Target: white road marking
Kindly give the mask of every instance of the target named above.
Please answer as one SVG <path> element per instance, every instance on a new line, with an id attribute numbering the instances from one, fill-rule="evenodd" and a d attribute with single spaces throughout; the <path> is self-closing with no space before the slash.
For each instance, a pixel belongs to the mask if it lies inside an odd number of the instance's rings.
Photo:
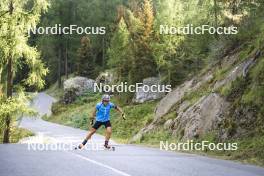
<path id="1" fill-rule="evenodd" d="M 88 158 L 78 154 L 73 154 L 76 156 L 87 161 L 100 166 L 111 170 L 114 172 L 115 172 L 123 176 L 132 176 L 124 172 L 119 170 L 112 167 L 99 162 Z"/>

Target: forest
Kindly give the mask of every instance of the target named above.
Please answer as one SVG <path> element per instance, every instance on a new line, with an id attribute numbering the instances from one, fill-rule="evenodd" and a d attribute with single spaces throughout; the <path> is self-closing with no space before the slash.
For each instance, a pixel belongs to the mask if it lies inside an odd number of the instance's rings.
<path id="1" fill-rule="evenodd" d="M 81 75 L 91 78 L 95 78 L 99 72 L 108 69 L 113 69 L 117 72 L 119 81 L 126 81 L 132 83 L 138 82 L 147 77 L 160 75 L 163 82 L 171 84 L 175 86 L 179 84 L 188 77 L 198 72 L 201 68 L 205 67 L 208 63 L 215 62 L 224 55 L 233 47 L 235 47 L 249 36 L 248 32 L 253 32 L 258 29 L 257 24 L 250 23 L 258 23 L 258 18 L 261 18 L 262 6 L 262 1 L 242 1 L 237 0 L 231 1 L 199 1 L 195 0 L 186 2 L 178 0 L 152 1 L 139 1 L 135 0 L 127 1 L 83 1 L 79 0 L 75 1 L 61 1 L 57 0 L 49 2 L 45 7 L 43 1 L 37 1 L 41 7 L 35 7 L 41 9 L 38 15 L 32 16 L 40 22 L 36 26 L 53 26 L 56 24 L 63 26 L 68 26 L 72 24 L 84 27 L 88 26 L 99 27 L 105 27 L 106 31 L 105 35 L 80 35 L 76 34 L 68 35 L 29 35 L 28 44 L 35 47 L 40 53 L 41 62 L 50 70 L 45 79 L 45 86 L 47 87 L 57 81 L 60 87 L 62 76 L 68 77 L 71 74 Z M 236 26 L 239 30 L 239 35 L 213 35 L 206 33 L 203 35 L 164 35 L 160 34 L 160 25 L 177 26 L 185 26 L 189 24 L 196 26 L 204 25 L 217 26 Z M 23 67 L 17 70 L 18 75 L 13 82 L 18 83 L 27 78 L 27 72 L 30 68 L 26 69 Z M 24 1 L 26 5 L 30 6 L 31 1 Z"/>
<path id="2" fill-rule="evenodd" d="M 33 92 L 46 90 L 55 84 L 59 90 L 63 88 L 63 82 L 69 78 L 76 76 L 82 76 L 95 80 L 101 72 L 109 70 L 115 74 L 116 78 L 115 83 L 125 82 L 132 84 L 138 83 L 149 77 L 159 77 L 163 84 L 168 84 L 175 88 L 193 77 L 218 68 L 224 69 L 222 63 L 223 58 L 239 50 L 243 51 L 240 57 L 248 56 L 258 48 L 263 53 L 264 29 L 264 0 L 258 0 L 127 0 L 17 0 L 0 0 L 0 122 L 1 140 L 5 143 L 10 142 L 11 128 L 16 128 L 13 123 L 23 115 L 33 116 L 37 113 L 28 106 L 28 101 L 32 98 Z M 239 87 L 245 85 L 255 85 L 247 88 L 247 95 L 251 96 L 250 105 L 255 108 L 259 118 L 263 119 L 263 70 L 263 61 L 259 65 L 250 82 L 236 82 L 230 86 L 231 92 L 242 98 L 242 94 Z M 215 28 L 233 28 L 233 33 L 221 34 L 217 32 L 211 33 L 207 31 L 201 34 L 185 34 L 172 31 L 172 33 L 164 33 L 165 27 L 199 27 L 205 25 Z M 122 101 L 122 105 L 131 105 L 134 94 L 130 93 L 117 94 Z M 71 33 L 62 32 L 58 27 L 69 29 L 70 25 L 80 29 L 86 29 L 86 32 L 75 30 Z M 236 101 L 229 91 L 233 103 L 240 106 L 240 99 Z M 145 107 L 155 107 L 150 103 Z M 196 92 L 194 96 L 198 97 L 200 92 Z M 221 90 L 226 94 L 227 89 Z M 255 90 L 249 94 L 251 88 Z M 52 33 L 52 27 L 56 29 Z M 222 72 L 215 76 L 221 76 Z"/>

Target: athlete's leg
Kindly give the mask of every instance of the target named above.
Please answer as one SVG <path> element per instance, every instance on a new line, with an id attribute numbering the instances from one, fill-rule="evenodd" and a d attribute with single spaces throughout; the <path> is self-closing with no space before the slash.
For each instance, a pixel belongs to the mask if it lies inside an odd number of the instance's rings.
<path id="1" fill-rule="evenodd" d="M 112 127 L 107 127 L 106 129 L 105 140 L 108 141 L 109 141 L 110 138 L 112 133 Z"/>
<path id="2" fill-rule="evenodd" d="M 83 148 L 84 146 L 87 142 L 92 136 L 96 131 L 96 129 L 95 128 L 91 128 L 89 132 L 87 133 L 86 137 L 83 141 L 79 146 L 79 149 Z"/>
<path id="3" fill-rule="evenodd" d="M 78 147 L 79 149 L 83 148 L 83 147 L 92 136 L 96 131 L 102 124 L 101 122 L 96 121 L 95 123 L 87 134 L 85 139 L 84 140 Z"/>
<path id="4" fill-rule="evenodd" d="M 108 145 L 112 132 L 112 128 L 113 127 L 109 126 L 107 127 L 106 128 L 105 138 L 105 142 L 104 146 L 107 147 L 108 147 Z"/>
<path id="5" fill-rule="evenodd" d="M 85 139 L 88 140 L 89 140 L 96 131 L 96 129 L 92 127 L 88 133 L 87 134 Z"/>

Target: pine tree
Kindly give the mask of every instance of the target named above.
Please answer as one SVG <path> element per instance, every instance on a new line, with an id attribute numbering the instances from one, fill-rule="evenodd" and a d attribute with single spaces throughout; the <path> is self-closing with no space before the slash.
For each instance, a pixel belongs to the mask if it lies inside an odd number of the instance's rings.
<path id="1" fill-rule="evenodd" d="M 139 17 L 140 22 L 139 24 L 135 18 L 137 18 L 133 15 L 130 15 L 131 26 L 136 25 L 138 25 L 132 33 L 133 38 L 132 43 L 132 48 L 134 55 L 132 62 L 131 67 L 129 74 L 129 79 L 131 83 L 142 82 L 144 78 L 150 77 L 152 76 L 156 76 L 157 71 L 156 68 L 157 68 L 151 47 L 151 45 L 153 38 L 153 27 L 154 15 L 152 1 L 150 0 L 144 0 L 141 14 Z M 134 25 L 133 22 L 137 22 Z M 137 73 L 142 73 L 140 74 Z"/>
<path id="2" fill-rule="evenodd" d="M 153 12 L 152 1 L 150 0 L 144 0 L 143 12 L 143 16 L 140 18 L 144 18 L 142 20 L 144 24 L 144 28 L 143 39 L 145 40 L 149 39 L 149 38 L 153 32 L 154 13 Z"/>
<path id="3" fill-rule="evenodd" d="M 1 63 L 1 71 L 0 75 L 6 75 L 6 77 L 0 81 L 3 86 L 5 81 L 6 88 L 4 87 L 6 93 L 0 97 L 0 117 L 4 123 L 3 143 L 9 143 L 10 127 L 13 118 L 18 113 L 29 112 L 26 106 L 25 96 L 22 88 L 16 91 L 20 94 L 13 96 L 14 87 L 13 82 L 14 77 L 17 70 L 18 66 L 25 62 L 29 69 L 28 77 L 21 83 L 20 87 L 24 85 L 33 86 L 37 88 L 42 88 L 44 85 L 43 77 L 47 74 L 48 71 L 40 60 L 40 54 L 35 47 L 29 46 L 27 42 L 28 38 L 27 32 L 29 27 L 35 27 L 39 20 L 40 14 L 47 9 L 48 3 L 44 0 L 36 0 L 32 1 L 26 0 L 22 1 L 18 0 L 2 0 L 0 3 L 0 10 L 1 14 L 0 21 L 0 39 Z"/>
<path id="4" fill-rule="evenodd" d="M 116 31 L 113 36 L 110 43 L 110 48 L 108 48 L 107 54 L 109 59 L 108 62 L 108 66 L 115 69 L 118 77 L 119 82 L 120 81 L 127 81 L 129 68 L 129 63 L 131 55 L 131 53 L 129 50 L 129 32 L 123 18 L 122 16 L 118 24 Z"/>
<path id="5" fill-rule="evenodd" d="M 87 36 L 85 36 L 81 38 L 81 46 L 78 50 L 77 70 L 77 72 L 78 76 L 79 75 L 88 77 L 94 79 L 96 76 L 95 69 L 95 65 L 92 53 L 92 50 L 90 40 Z"/>

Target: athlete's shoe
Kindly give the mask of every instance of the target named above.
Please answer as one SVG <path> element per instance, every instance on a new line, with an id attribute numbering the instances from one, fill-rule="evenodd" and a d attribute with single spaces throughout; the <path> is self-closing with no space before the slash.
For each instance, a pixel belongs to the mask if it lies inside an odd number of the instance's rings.
<path id="1" fill-rule="evenodd" d="M 115 147 L 113 146 L 108 145 L 104 145 L 105 149 L 108 150 L 115 151 Z"/>
<path id="2" fill-rule="evenodd" d="M 76 148 L 75 146 L 75 150 L 80 149 L 81 149 L 85 146 L 83 144 L 79 144 Z"/>
<path id="3" fill-rule="evenodd" d="M 104 145 L 105 149 L 111 149 L 111 146 L 107 145 Z"/>

